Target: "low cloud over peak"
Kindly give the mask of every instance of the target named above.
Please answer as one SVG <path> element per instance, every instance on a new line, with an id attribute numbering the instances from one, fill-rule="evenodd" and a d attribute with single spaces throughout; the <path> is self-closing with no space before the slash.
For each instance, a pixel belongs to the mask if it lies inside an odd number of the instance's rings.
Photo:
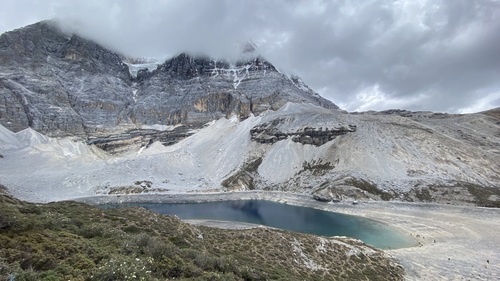
<path id="1" fill-rule="evenodd" d="M 259 52 L 279 68 L 297 74 L 316 91 L 348 110 L 380 110 L 392 108 L 454 112 L 472 112 L 500 106 L 500 0 L 465 0 L 449 1 L 411 0 L 325 1 L 280 1 L 212 0 L 206 1 L 184 0 L 180 1 L 98 0 L 76 1 L 48 0 L 41 5 L 35 0 L 6 0 L 0 12 L 0 33 L 46 18 L 55 18 L 68 28 L 130 56 L 164 57 L 183 52 L 205 53 L 216 57 L 229 56 L 234 53 L 236 44 L 252 39 L 259 47 Z"/>

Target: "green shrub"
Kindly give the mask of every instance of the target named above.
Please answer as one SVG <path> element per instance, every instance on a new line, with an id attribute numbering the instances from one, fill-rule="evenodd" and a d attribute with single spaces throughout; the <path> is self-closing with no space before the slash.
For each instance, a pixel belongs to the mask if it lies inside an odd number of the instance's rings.
<path id="1" fill-rule="evenodd" d="M 77 231 L 77 235 L 78 234 L 85 238 L 90 238 L 101 237 L 105 234 L 104 233 L 105 226 L 93 223 L 90 224 L 84 225 Z"/>

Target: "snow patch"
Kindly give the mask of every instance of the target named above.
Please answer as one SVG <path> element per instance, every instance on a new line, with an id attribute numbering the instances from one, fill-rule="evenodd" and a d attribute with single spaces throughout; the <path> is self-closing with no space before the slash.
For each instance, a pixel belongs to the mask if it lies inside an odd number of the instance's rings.
<path id="1" fill-rule="evenodd" d="M 132 92 L 133 93 L 133 97 L 132 97 L 135 103 L 136 101 L 137 103 L 138 98 L 137 91 L 138 93 L 138 89 L 133 89 Z"/>
<path id="2" fill-rule="evenodd" d="M 250 69 L 255 65 L 257 58 L 253 57 L 253 60 L 250 60 L 245 64 L 237 67 L 237 66 L 231 63 L 228 68 L 221 68 L 217 67 L 217 61 L 213 60 L 214 64 L 214 68 L 209 70 L 212 78 L 222 75 L 229 79 L 232 79 L 233 83 L 233 89 L 237 89 L 241 82 L 246 79 L 251 78 L 251 73 Z M 264 67 L 263 72 L 266 73 L 266 67 Z"/>
<path id="3" fill-rule="evenodd" d="M 124 62 L 128 67 L 130 75 L 135 78 L 136 77 L 138 72 L 143 69 L 146 69 L 151 72 L 152 71 L 156 69 L 161 63 L 159 62 L 151 62 L 139 64 L 133 64 L 125 62 Z"/>

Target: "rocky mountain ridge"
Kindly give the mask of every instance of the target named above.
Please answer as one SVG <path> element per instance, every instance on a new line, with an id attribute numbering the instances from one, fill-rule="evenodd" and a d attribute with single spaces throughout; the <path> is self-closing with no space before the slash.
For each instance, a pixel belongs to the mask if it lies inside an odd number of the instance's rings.
<path id="1" fill-rule="evenodd" d="M 93 42 L 72 34 L 64 34 L 53 22 L 45 21 L 0 35 L 0 93 L 3 98 L 0 102 L 0 124 L 13 131 L 19 131 L 28 127 L 51 136 L 79 136 L 85 138 L 103 138 L 97 143 L 105 143 L 110 140 L 127 138 L 131 131 L 139 132 L 143 126 L 180 124 L 196 129 L 213 120 L 234 114 L 243 119 L 253 114 L 257 115 L 268 109 L 277 110 L 287 102 L 310 103 L 333 109 L 337 108 L 334 104 L 315 93 L 296 77 L 290 77 L 277 71 L 272 64 L 256 54 L 243 56 L 244 60 L 233 63 L 201 56 L 196 57 L 185 54 L 181 54 L 166 61 L 153 71 L 146 69 L 139 70 L 134 78 L 130 73 L 128 65 L 123 62 L 121 56 Z M 143 135 L 147 142 L 169 134 L 164 132 L 152 138 L 150 132 Z M 106 146 L 117 146 L 115 142 Z"/>

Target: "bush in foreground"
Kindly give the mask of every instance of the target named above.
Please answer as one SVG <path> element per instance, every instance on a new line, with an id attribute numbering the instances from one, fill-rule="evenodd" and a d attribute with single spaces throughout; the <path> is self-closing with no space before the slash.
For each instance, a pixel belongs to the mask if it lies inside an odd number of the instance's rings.
<path id="1" fill-rule="evenodd" d="M 160 215 L 141 208 L 104 210 L 76 202 L 64 202 L 36 205 L 20 201 L 6 195 L 0 195 L 0 280 L 164 280 L 168 279 L 185 280 L 351 280 L 402 280 L 403 269 L 380 252 L 359 242 L 347 239 L 341 240 L 260 228 L 247 230 L 224 230 L 205 227 L 197 227 L 184 223 L 173 217 Z"/>

